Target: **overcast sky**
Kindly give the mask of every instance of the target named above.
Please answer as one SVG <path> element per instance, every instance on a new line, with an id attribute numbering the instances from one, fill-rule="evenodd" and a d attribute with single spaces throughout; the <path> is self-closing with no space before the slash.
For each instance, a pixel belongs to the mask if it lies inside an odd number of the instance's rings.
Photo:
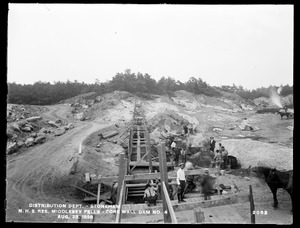
<path id="1" fill-rule="evenodd" d="M 163 76 L 186 82 L 190 77 L 201 78 L 212 86 L 229 85 L 236 84 L 248 89 L 252 89 L 274 85 L 293 85 L 293 56 L 294 10 L 293 5 L 155 5 L 65 4 L 9 4 L 8 21 L 8 70 L 7 81 L 25 84 L 32 84 L 37 81 L 48 82 L 74 80 L 81 82 L 94 83 L 96 78 L 103 82 L 110 80 L 115 75 L 129 69 L 134 73 L 147 73 L 157 81 Z"/>

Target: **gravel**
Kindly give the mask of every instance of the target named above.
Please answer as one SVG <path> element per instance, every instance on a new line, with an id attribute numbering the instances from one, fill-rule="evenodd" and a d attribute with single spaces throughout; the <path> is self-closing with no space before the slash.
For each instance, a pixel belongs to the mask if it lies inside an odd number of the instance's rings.
<path id="1" fill-rule="evenodd" d="M 221 141 L 221 142 L 229 152 L 229 155 L 235 156 L 240 164 L 241 164 L 242 168 L 247 168 L 251 165 L 252 167 L 260 165 L 268 166 L 280 170 L 293 170 L 293 149 L 278 145 L 274 144 L 264 143 L 265 142 L 254 141 L 250 139 L 230 139 L 226 140 Z"/>

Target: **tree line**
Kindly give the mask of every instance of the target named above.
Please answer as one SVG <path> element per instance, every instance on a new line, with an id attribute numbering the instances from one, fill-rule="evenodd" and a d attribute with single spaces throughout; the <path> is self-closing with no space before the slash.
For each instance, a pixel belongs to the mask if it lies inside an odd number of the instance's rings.
<path id="1" fill-rule="evenodd" d="M 221 91 L 223 91 L 237 94 L 246 99 L 254 99 L 260 97 L 269 97 L 270 87 L 267 88 L 263 87 L 253 90 L 249 90 L 245 89 L 241 86 L 232 85 L 232 86 L 225 85 L 217 87 L 218 86 L 211 86 L 200 78 L 191 77 L 185 84 L 171 77 L 163 77 L 157 81 L 148 74 L 136 73 L 138 74 L 132 73 L 130 69 L 126 69 L 123 73 L 118 73 L 109 81 L 105 82 L 101 82 L 97 78 L 93 84 L 80 83 L 76 80 L 72 82 L 68 80 L 64 82 L 59 81 L 52 84 L 48 82 L 43 82 L 39 81 L 32 84 L 26 84 L 8 83 L 8 89 L 7 102 L 15 104 L 44 105 L 49 105 L 54 104 L 62 100 L 71 98 L 78 95 L 90 92 L 94 92 L 98 95 L 100 95 L 118 90 L 121 91 L 126 91 L 135 94 L 144 94 L 171 95 L 178 90 L 185 90 L 197 94 L 203 94 L 207 96 L 211 96 L 218 97 L 222 96 Z M 280 95 L 285 96 L 293 93 L 293 86 L 286 85 L 282 87 Z"/>

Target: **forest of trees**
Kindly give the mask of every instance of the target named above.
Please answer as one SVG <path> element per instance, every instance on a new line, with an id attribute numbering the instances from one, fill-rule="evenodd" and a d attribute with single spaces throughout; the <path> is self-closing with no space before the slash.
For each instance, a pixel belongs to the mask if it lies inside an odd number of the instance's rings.
<path id="1" fill-rule="evenodd" d="M 231 86 L 222 86 L 218 87 L 209 85 L 200 78 L 191 77 L 185 84 L 171 77 L 163 77 L 157 81 L 152 78 L 149 74 L 136 73 L 132 73 L 130 69 L 126 69 L 123 73 L 117 73 L 109 82 L 101 82 L 97 78 L 94 84 L 87 84 L 83 82 L 73 81 L 61 82 L 59 81 L 52 84 L 48 82 L 36 82 L 33 84 L 24 84 L 8 83 L 8 89 L 7 102 L 15 104 L 44 105 L 54 104 L 62 100 L 67 99 L 82 94 L 90 92 L 95 92 L 99 95 L 117 90 L 122 91 L 126 91 L 135 94 L 149 93 L 158 95 L 169 94 L 169 95 L 178 90 L 185 90 L 197 94 L 203 94 L 207 96 L 213 96 L 217 97 L 221 95 L 220 91 L 235 93 L 246 99 L 253 99 L 264 96 L 265 97 L 269 97 L 270 87 L 266 88 L 262 87 L 254 90 L 247 90 L 240 86 L 233 85 Z M 282 87 L 281 95 L 285 96 L 293 93 L 293 86 L 286 85 Z"/>

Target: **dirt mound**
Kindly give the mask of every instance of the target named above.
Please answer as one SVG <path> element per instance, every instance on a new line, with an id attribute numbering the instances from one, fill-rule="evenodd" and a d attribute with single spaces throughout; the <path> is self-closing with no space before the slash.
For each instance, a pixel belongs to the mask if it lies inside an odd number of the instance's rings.
<path id="1" fill-rule="evenodd" d="M 189 123 L 188 121 L 179 115 L 175 113 L 159 113 L 154 116 L 150 121 L 148 121 L 150 133 L 150 137 L 155 141 L 157 141 L 162 136 L 166 138 L 171 135 L 178 135 L 182 134 L 183 129 L 182 125 L 188 125 Z"/>
<path id="2" fill-rule="evenodd" d="M 274 104 L 270 98 L 266 97 L 260 97 L 253 100 L 253 101 L 255 105 L 261 108 L 279 108 L 278 105 Z M 293 105 L 293 95 L 291 94 L 289 95 L 284 97 L 280 97 L 280 102 L 282 105 L 283 106 L 289 106 Z"/>
<path id="3" fill-rule="evenodd" d="M 235 156 L 243 168 L 247 168 L 251 165 L 252 166 L 264 165 L 275 168 L 279 170 L 289 170 L 293 169 L 293 149 L 282 146 L 256 141 L 249 139 L 231 139 L 222 141 L 221 142 L 229 152 L 229 155 Z"/>

